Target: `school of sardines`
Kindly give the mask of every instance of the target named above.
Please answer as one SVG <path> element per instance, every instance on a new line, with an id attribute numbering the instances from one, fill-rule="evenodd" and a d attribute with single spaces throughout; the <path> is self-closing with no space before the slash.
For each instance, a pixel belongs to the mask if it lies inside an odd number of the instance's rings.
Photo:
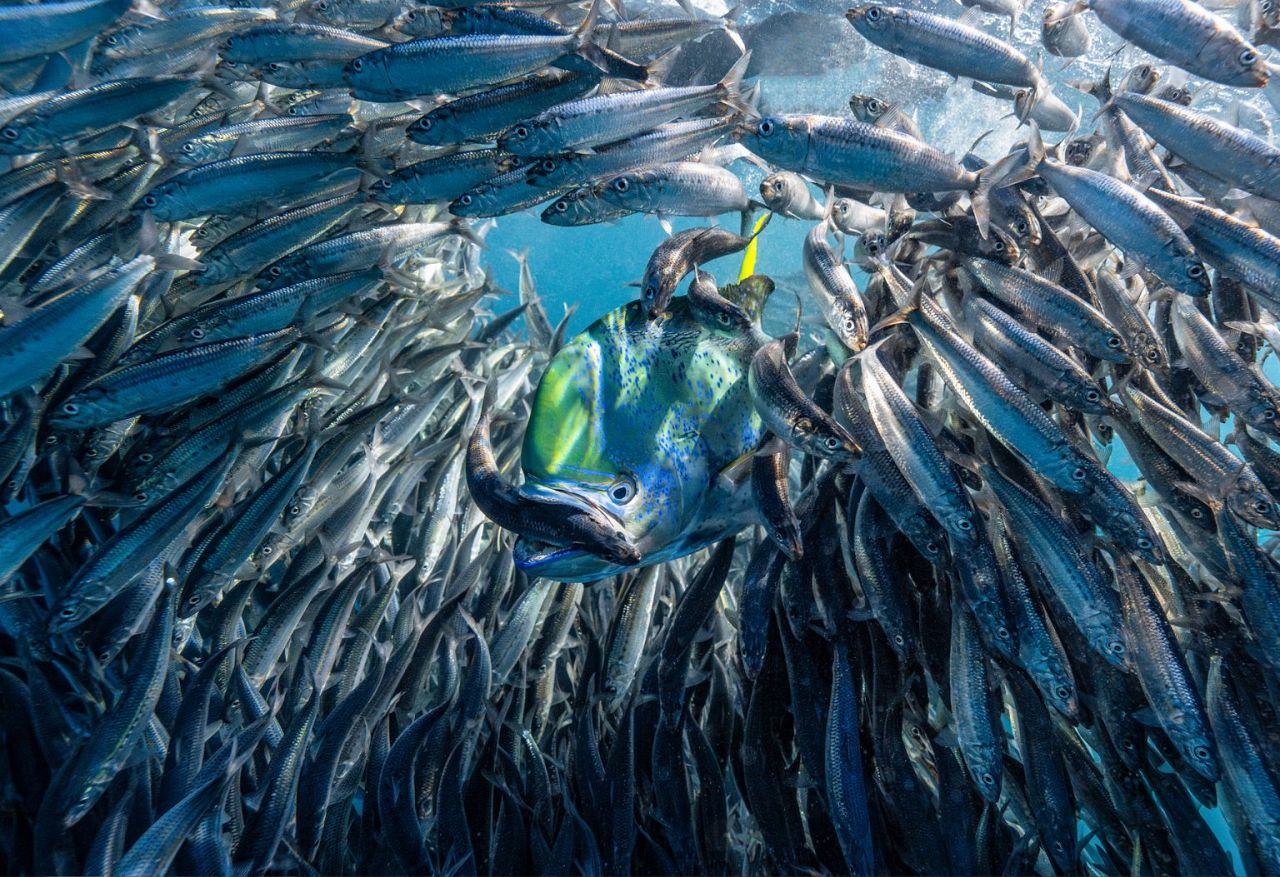
<path id="1" fill-rule="evenodd" d="M 1269 136 L 1280 14 L 1272 0 L 1070 0 L 1024 11 L 1015 0 L 964 0 L 967 7 L 644 9 L 561 0 L 419 5 L 409 0 L 159 0 L 60 0 L 0 5 L 0 863 L 11 874 L 1280 874 L 1280 566 L 1269 551 L 1280 524 L 1280 393 L 1264 370 L 1280 336 L 1280 152 Z M 547 224 L 577 226 L 653 214 L 670 234 L 644 266 L 637 299 L 576 337 L 550 319 L 526 263 L 511 296 L 489 278 L 493 218 L 541 207 Z M 846 68 L 848 103 L 817 116 L 772 110 L 781 30 L 833 26 L 836 50 L 954 78 L 942 104 L 976 92 L 1006 103 L 994 140 L 961 157 L 931 146 L 906 95 Z M 750 267 L 788 223 L 810 229 L 795 253 L 795 303 Z M 786 314 L 778 338 L 762 328 L 769 293 Z"/>

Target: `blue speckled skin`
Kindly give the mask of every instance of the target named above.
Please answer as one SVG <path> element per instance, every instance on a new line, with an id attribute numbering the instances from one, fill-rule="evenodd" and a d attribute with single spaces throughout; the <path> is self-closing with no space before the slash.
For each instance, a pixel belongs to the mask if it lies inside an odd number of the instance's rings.
<path id="1" fill-rule="evenodd" d="M 649 322 L 637 301 L 607 314 L 556 354 L 540 382 L 523 448 L 524 492 L 534 496 L 551 491 L 568 494 L 608 511 L 623 522 L 648 565 L 683 555 L 737 532 L 756 520 L 748 484 L 723 484 L 719 473 L 758 445 L 764 429 L 751 401 L 746 376 L 752 354 L 766 338 L 761 332 L 731 332 L 705 325 L 694 316 L 685 298 L 676 298 L 663 318 Z M 546 559 L 532 558 L 529 545 L 517 546 L 516 559 L 528 573 L 565 581 L 591 582 L 617 573 L 622 568 L 581 552 L 560 552 Z M 635 483 L 634 497 L 618 503 L 610 490 L 621 482 Z M 759 301 L 747 303 L 750 315 L 758 321 Z"/>

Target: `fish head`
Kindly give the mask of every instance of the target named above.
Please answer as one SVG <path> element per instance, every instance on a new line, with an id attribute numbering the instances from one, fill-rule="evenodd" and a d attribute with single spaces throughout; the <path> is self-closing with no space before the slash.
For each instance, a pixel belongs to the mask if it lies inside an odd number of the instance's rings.
<path id="1" fill-rule="evenodd" d="M 304 20 L 332 26 L 342 26 L 345 22 L 345 17 L 348 10 L 347 4 L 332 0 L 315 0 L 299 11 L 298 16 Z"/>
<path id="2" fill-rule="evenodd" d="M 1213 65 L 1225 72 L 1219 82 L 1239 87 L 1265 87 L 1269 80 L 1269 70 L 1267 62 L 1255 47 L 1238 39 L 1224 38 L 1224 34 L 1202 50 L 1201 56 L 1211 55 Z"/>
<path id="3" fill-rule="evenodd" d="M 387 65 L 387 57 L 381 48 L 352 59 L 343 67 L 343 78 L 352 88 L 353 95 L 357 97 L 368 94 L 368 99 L 385 99 L 389 97 L 406 96 L 396 84 L 391 75 Z"/>
<path id="4" fill-rule="evenodd" d="M 1210 294 L 1211 286 L 1209 274 L 1194 248 L 1188 243 L 1181 241 L 1174 241 L 1170 253 L 1172 269 L 1176 276 L 1161 277 L 1179 292 L 1192 296 L 1204 298 Z"/>
<path id="5" fill-rule="evenodd" d="M 760 191 L 762 199 L 766 205 L 775 212 L 785 212 L 793 202 L 803 197 L 807 192 L 806 184 L 795 173 L 783 171 L 771 173 L 763 179 L 760 185 Z"/>
<path id="6" fill-rule="evenodd" d="M 809 148 L 809 117 L 800 115 L 794 116 L 770 115 L 745 123 L 739 127 L 738 132 L 742 144 L 749 150 L 767 161 L 785 168 L 802 168 Z"/>
<path id="7" fill-rule="evenodd" d="M 500 149 L 522 156 L 537 156 L 554 154 L 563 151 L 557 140 L 559 126 L 554 118 L 545 121 L 537 119 L 524 120 L 512 126 L 502 133 L 497 144 Z"/>
<path id="8" fill-rule="evenodd" d="M 98 423 L 111 422 L 110 419 L 104 421 L 102 411 L 112 401 L 101 387 L 90 384 L 78 391 L 60 405 L 56 411 L 48 417 L 49 423 L 55 427 L 69 429 L 84 428 Z"/>
<path id="9" fill-rule="evenodd" d="M 13 118 L 0 129 L 0 153 L 11 154 L 17 154 L 37 148 L 31 145 L 31 141 L 38 139 L 30 127 L 20 118 Z"/>
<path id="10" fill-rule="evenodd" d="M 157 221 L 168 221 L 202 215 L 207 212 L 191 200 L 188 188 L 177 181 L 169 181 L 154 188 L 139 200 L 139 206 L 144 210 L 150 211 Z"/>
<path id="11" fill-rule="evenodd" d="M 868 95 L 855 93 L 849 97 L 849 106 L 854 115 L 858 120 L 866 123 L 873 124 L 885 114 L 889 108 L 888 104 L 879 98 Z"/>
<path id="12" fill-rule="evenodd" d="M 427 6 L 412 6 L 397 17 L 394 25 L 395 29 L 416 38 L 435 37 L 442 35 L 447 31 L 444 10 L 437 7 Z"/>
<path id="13" fill-rule="evenodd" d="M 876 3 L 866 3 L 850 9 L 846 12 L 846 18 L 859 33 L 869 38 L 872 33 L 886 30 L 891 25 L 893 18 L 908 14 L 904 10 Z"/>
<path id="14" fill-rule="evenodd" d="M 608 181 L 602 191 L 603 197 L 617 206 L 635 211 L 648 211 L 654 209 L 658 175 L 650 170 L 641 169 L 617 175 Z"/>
<path id="15" fill-rule="evenodd" d="M 438 146 L 454 143 L 457 111 L 447 103 L 433 109 L 410 125 L 407 131 L 409 138 L 415 142 L 425 145 Z"/>
<path id="16" fill-rule="evenodd" d="M 650 321 L 637 301 L 609 313 L 555 354 L 539 383 L 521 452 L 525 481 L 518 490 L 530 499 L 575 505 L 591 515 L 617 523 L 640 555 L 642 567 L 681 556 L 732 535 L 756 520 L 749 484 L 720 478 L 722 472 L 752 452 L 762 437 L 762 424 L 753 407 L 745 376 L 761 335 L 714 330 L 698 320 L 684 297 L 674 299 L 662 320 Z M 515 549 L 515 562 L 529 574 L 561 581 L 595 582 L 627 568 L 584 550 L 546 545 L 522 536 Z M 758 282 L 753 289 L 726 287 L 725 295 L 758 321 L 763 302 Z"/>

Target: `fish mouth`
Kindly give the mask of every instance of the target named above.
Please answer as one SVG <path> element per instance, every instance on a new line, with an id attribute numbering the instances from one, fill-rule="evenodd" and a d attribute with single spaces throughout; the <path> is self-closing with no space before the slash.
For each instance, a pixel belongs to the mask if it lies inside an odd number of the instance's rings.
<path id="1" fill-rule="evenodd" d="M 612 576 L 628 568 L 591 553 L 582 548 L 556 546 L 519 535 L 513 550 L 513 559 L 516 566 L 528 575 L 563 582 L 575 582 L 590 583 Z"/>
<path id="2" fill-rule="evenodd" d="M 641 563 L 642 556 L 624 522 L 619 516 L 581 493 L 538 482 L 526 481 L 518 490 L 521 497 L 529 502 L 575 509 L 594 524 L 595 538 L 586 544 L 579 542 L 560 543 L 520 534 L 518 563 L 527 573 L 546 565 L 575 558 L 587 559 L 606 564 L 614 570 L 620 570 Z"/>

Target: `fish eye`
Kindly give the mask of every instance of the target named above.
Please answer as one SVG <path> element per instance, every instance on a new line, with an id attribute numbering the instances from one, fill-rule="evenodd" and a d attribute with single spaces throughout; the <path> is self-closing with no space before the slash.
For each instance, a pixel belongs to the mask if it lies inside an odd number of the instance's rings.
<path id="1" fill-rule="evenodd" d="M 80 409 L 76 403 L 70 402 L 66 402 L 61 406 L 62 410 L 65 414 L 74 415 L 78 413 Z"/>
<path id="2" fill-rule="evenodd" d="M 996 238 L 993 245 L 995 251 L 999 253 L 1004 252 L 1006 248 L 1004 242 Z"/>
<path id="3" fill-rule="evenodd" d="M 295 504 L 291 506 L 288 510 L 288 514 L 295 516 L 299 515 L 301 511 L 300 506 Z"/>
<path id="4" fill-rule="evenodd" d="M 848 317 L 843 321 L 843 326 L 846 332 L 853 332 L 856 328 L 856 322 L 852 317 Z"/>
<path id="5" fill-rule="evenodd" d="M 269 556 L 273 553 L 274 549 L 271 545 L 265 545 L 261 548 L 261 552 L 263 556 Z"/>
<path id="6" fill-rule="evenodd" d="M 139 460 L 144 463 L 149 463 L 154 459 L 154 455 L 151 451 L 147 451 L 139 454 Z"/>
<path id="7" fill-rule="evenodd" d="M 1086 400 L 1092 403 L 1099 401 L 1101 397 L 1099 392 L 1091 389 L 1087 391 L 1086 396 Z"/>
<path id="8" fill-rule="evenodd" d="M 1191 510 L 1191 514 L 1194 518 L 1199 519 L 1203 517 L 1203 510 L 1197 507 Z"/>
<path id="9" fill-rule="evenodd" d="M 473 201 L 473 197 L 469 194 L 462 194 L 457 200 L 459 205 L 465 207 L 470 206 Z"/>
<path id="10" fill-rule="evenodd" d="M 614 182 L 614 189 L 621 193 L 625 193 L 629 187 L 629 181 L 624 177 L 619 177 Z"/>
<path id="11" fill-rule="evenodd" d="M 839 448 L 840 444 L 840 440 L 834 436 L 828 436 L 824 441 L 825 445 L 831 450 L 835 450 Z"/>
<path id="12" fill-rule="evenodd" d="M 272 62 L 267 65 L 268 71 L 273 72 L 279 72 L 284 69 L 284 65 L 277 62 Z"/>
<path id="13" fill-rule="evenodd" d="M 1121 642 L 1112 640 L 1108 645 L 1107 648 L 1113 654 L 1119 655 L 1124 653 L 1125 647 Z"/>
<path id="14" fill-rule="evenodd" d="M 999 639 L 1004 640 L 1009 639 L 1011 635 L 1009 629 L 1003 626 L 999 626 L 996 631 L 996 634 Z"/>
<path id="15" fill-rule="evenodd" d="M 528 127 L 524 125 L 518 125 L 513 129 L 512 133 L 515 138 L 522 140 L 528 138 L 530 132 Z"/>
<path id="16" fill-rule="evenodd" d="M 70 605 L 60 609 L 59 616 L 65 619 L 70 619 L 76 615 L 76 609 Z"/>
<path id="17" fill-rule="evenodd" d="M 940 553 L 940 546 L 935 542 L 928 542 L 925 547 L 927 553 L 932 554 L 936 554 Z"/>
<path id="18" fill-rule="evenodd" d="M 195 152 L 195 146 L 192 142 L 187 142 L 182 145 L 181 149 L 182 153 L 191 154 Z"/>
<path id="19" fill-rule="evenodd" d="M 1118 349 L 1123 345 L 1122 339 L 1117 336 L 1113 335 L 1108 337 L 1106 343 L 1109 348 L 1114 349 Z"/>
<path id="20" fill-rule="evenodd" d="M 1025 219 L 1017 220 L 1016 227 L 1017 232 L 1021 235 L 1025 235 L 1029 233 L 1029 225 Z"/>
<path id="21" fill-rule="evenodd" d="M 720 323 L 726 327 L 730 325 L 731 321 L 729 314 L 723 312 L 717 313 L 717 319 Z"/>
<path id="22" fill-rule="evenodd" d="M 1136 540 L 1136 544 L 1139 549 L 1146 550 L 1150 549 L 1152 546 L 1152 541 L 1144 537 L 1140 537 Z"/>
<path id="23" fill-rule="evenodd" d="M 757 131 L 760 136 L 767 137 L 771 136 L 774 132 L 775 126 L 772 120 L 764 119 L 757 125 Z"/>
<path id="24" fill-rule="evenodd" d="M 963 518 L 957 521 L 957 526 L 963 531 L 967 532 L 973 529 L 972 521 Z"/>
<path id="25" fill-rule="evenodd" d="M 1198 279 L 1204 275 L 1204 268 L 1198 264 L 1191 264 L 1186 271 L 1187 276 L 1194 279 Z"/>
<path id="26" fill-rule="evenodd" d="M 983 784 L 989 786 L 994 785 L 995 779 L 993 775 L 988 772 L 984 772 L 980 778 Z"/>
<path id="27" fill-rule="evenodd" d="M 1193 748 L 1193 756 L 1198 760 L 1207 760 L 1210 755 L 1209 749 L 1203 745 L 1199 745 Z"/>
<path id="28" fill-rule="evenodd" d="M 351 67 L 352 71 L 358 73 L 362 71 L 364 64 L 362 59 L 357 58 L 351 61 Z"/>
<path id="29" fill-rule="evenodd" d="M 568 210 L 568 203 L 563 200 L 559 200 L 554 204 L 554 209 L 558 212 L 563 213 Z"/>
<path id="30" fill-rule="evenodd" d="M 155 208 L 158 204 L 158 198 L 153 194 L 147 194 L 141 199 L 141 203 L 148 208 Z"/>
<path id="31" fill-rule="evenodd" d="M 1066 700 L 1069 697 L 1070 693 L 1069 689 L 1064 685 L 1060 685 L 1055 688 L 1055 693 L 1058 698 L 1062 700 Z"/>
<path id="32" fill-rule="evenodd" d="M 905 639 L 902 634 L 894 634 L 894 641 L 896 645 L 901 646 L 905 644 Z"/>
<path id="33" fill-rule="evenodd" d="M 88 447 L 85 451 L 86 456 L 91 457 L 97 457 L 98 453 L 97 449 L 93 447 Z"/>
<path id="34" fill-rule="evenodd" d="M 1271 510 L 1270 503 L 1264 500 L 1259 500 L 1255 502 L 1254 507 L 1255 511 L 1259 514 L 1266 514 Z"/>
<path id="35" fill-rule="evenodd" d="M 193 606 L 199 604 L 200 600 L 200 596 L 197 594 L 192 594 L 188 599 L 188 603 Z"/>
<path id="36" fill-rule="evenodd" d="M 616 503 L 621 504 L 625 504 L 635 497 L 637 489 L 634 479 L 627 475 L 622 476 L 611 485 L 608 492 L 611 499 Z"/>
<path id="37" fill-rule="evenodd" d="M 1072 471 L 1071 476 L 1074 481 L 1081 481 L 1085 480 L 1087 473 L 1083 467 L 1078 467 Z"/>
<path id="38" fill-rule="evenodd" d="M 205 331 L 198 327 L 196 327 L 191 330 L 191 338 L 198 340 L 205 338 Z"/>
<path id="39" fill-rule="evenodd" d="M 1256 61 L 1258 56 L 1252 49 L 1244 49 L 1239 56 L 1239 62 L 1244 66 L 1252 66 Z"/>
<path id="40" fill-rule="evenodd" d="M 430 130 L 434 124 L 430 117 L 425 116 L 418 121 L 417 126 L 420 130 Z"/>
<path id="41" fill-rule="evenodd" d="M 549 174 L 555 171 L 557 165 L 553 159 L 545 159 L 540 163 L 540 167 L 544 173 Z"/>
<path id="42" fill-rule="evenodd" d="M 1145 355 L 1146 360 L 1151 363 L 1157 363 L 1160 358 L 1158 351 L 1154 349 L 1149 349 Z"/>
<path id="43" fill-rule="evenodd" d="M 1274 421 L 1278 413 L 1273 409 L 1268 408 L 1262 412 L 1262 418 L 1267 421 Z"/>
<path id="44" fill-rule="evenodd" d="M 11 126 L 5 126 L 0 132 L 0 136 L 9 141 L 16 141 L 19 137 L 19 133 L 17 129 Z"/>
<path id="45" fill-rule="evenodd" d="M 878 6 L 870 6 L 866 11 L 865 16 L 868 21 L 873 22 L 879 21 L 882 15 L 882 12 Z"/>
<path id="46" fill-rule="evenodd" d="M 140 503 L 144 503 L 148 501 L 149 493 L 140 491 L 134 494 L 134 500 Z"/>

